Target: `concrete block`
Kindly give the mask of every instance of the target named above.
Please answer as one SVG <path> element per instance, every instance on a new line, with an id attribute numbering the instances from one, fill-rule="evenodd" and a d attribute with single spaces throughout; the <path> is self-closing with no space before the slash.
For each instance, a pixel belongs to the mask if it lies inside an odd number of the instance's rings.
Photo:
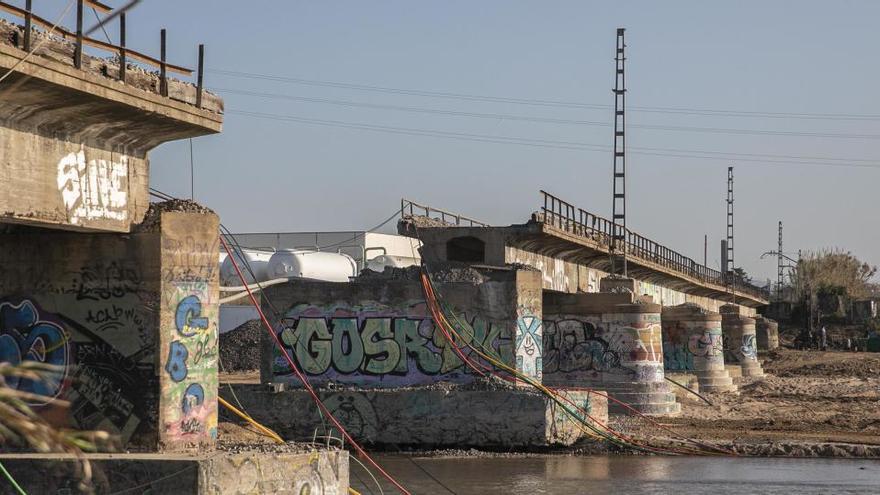
<path id="1" fill-rule="evenodd" d="M 428 385 L 437 382 L 466 383 L 474 381 L 474 374 L 463 362 L 435 325 L 424 298 L 423 289 L 417 278 L 391 279 L 376 276 L 345 283 L 296 281 L 267 288 L 264 298 L 283 314 L 283 321 L 276 322 L 277 334 L 291 356 L 315 385 L 332 383 L 382 388 Z M 474 335 L 476 346 L 491 349 L 502 362 L 539 381 L 542 367 L 542 343 L 541 293 L 539 273 L 531 270 L 489 269 L 476 270 L 468 268 L 444 275 L 442 271 L 433 271 L 436 290 L 449 309 L 451 322 L 463 336 Z M 288 382 L 293 387 L 301 386 L 270 336 L 263 335 L 262 383 Z M 471 359 L 491 366 L 465 347 L 462 351 Z M 272 312 L 265 302 L 264 308 L 270 316 Z"/>
<path id="2" fill-rule="evenodd" d="M 15 90 L 0 92 L 0 222 L 15 223 L 72 230 L 127 232 L 142 219 L 149 205 L 149 151 L 163 142 L 219 132 L 222 121 L 222 114 L 207 111 L 129 86 L 85 70 L 79 70 L 43 56 L 34 56 L 21 63 L 26 53 L 0 40 L 0 73 L 18 64 L 16 70 L 3 84 Z"/>
<path id="3" fill-rule="evenodd" d="M 93 473 L 91 488 L 95 491 L 81 490 L 77 460 L 71 456 L 58 454 L 1 454 L 0 461 L 29 494 L 139 493 L 195 495 L 311 494 L 348 495 L 349 481 L 348 452 L 336 450 L 315 450 L 307 453 L 266 452 L 255 451 L 238 453 L 220 452 L 209 455 L 105 454 L 87 454 Z"/>
<path id="4" fill-rule="evenodd" d="M 554 403 L 541 394 L 534 391 L 513 388 L 489 390 L 470 389 L 466 385 L 421 388 L 356 390 L 318 390 L 321 400 L 354 438 L 368 444 L 391 446 L 434 447 L 485 447 L 500 448 L 545 446 L 554 444 L 569 445 L 585 436 L 581 428 Z M 308 393 L 303 390 L 289 390 L 277 393 L 261 386 L 235 386 L 235 392 L 247 411 L 257 420 L 288 438 L 310 440 L 316 435 L 324 435 L 327 418 L 322 418 Z M 607 399 L 601 394 L 584 391 L 563 391 L 570 400 L 586 410 L 593 419 L 604 424 L 608 419 Z"/>
<path id="5" fill-rule="evenodd" d="M 32 404 L 40 414 L 60 427 L 106 431 L 117 437 L 120 448 L 151 451 L 159 449 L 174 450 L 187 446 L 210 447 L 216 434 L 217 286 L 218 218 L 212 214 L 165 212 L 155 230 L 128 235 L 74 233 L 46 230 L 0 235 L 0 355 L 5 362 L 37 361 L 59 366 L 60 371 L 45 383 L 22 380 L 13 384 L 16 388 L 50 397 L 45 402 Z M 70 408 L 61 407 L 56 398 L 70 402 Z"/>

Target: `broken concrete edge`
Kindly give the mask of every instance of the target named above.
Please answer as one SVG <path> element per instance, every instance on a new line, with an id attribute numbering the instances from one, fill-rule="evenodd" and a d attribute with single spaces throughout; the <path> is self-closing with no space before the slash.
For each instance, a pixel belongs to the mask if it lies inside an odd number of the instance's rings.
<path id="1" fill-rule="evenodd" d="M 180 455 L 158 454 L 85 454 L 81 457 L 68 454 L 0 454 L 0 461 L 27 493 L 103 493 L 146 492 L 155 493 L 190 493 L 200 495 L 213 495 L 253 493 L 319 493 L 348 495 L 349 483 L 349 454 L 346 450 L 312 447 L 303 452 L 280 452 L 271 450 L 253 449 L 231 452 L 220 451 L 209 454 Z M 79 486 L 82 480 L 81 463 L 85 460 L 89 461 L 93 475 L 89 485 Z"/>
<path id="2" fill-rule="evenodd" d="M 215 132 L 220 132 L 223 119 L 224 105 L 220 97 L 206 90 L 202 93 L 202 109 L 195 106 L 197 88 L 193 84 L 167 77 L 169 98 L 158 94 L 159 74 L 145 70 L 136 65 L 127 64 L 126 83 L 110 76 L 112 68 L 118 75 L 118 61 L 113 58 L 105 59 L 84 54 L 82 70 L 73 67 L 73 44 L 51 35 L 31 57 L 16 67 L 16 71 L 31 77 L 52 81 L 40 72 L 45 71 L 80 82 L 84 85 L 95 85 L 105 91 L 84 91 L 95 94 L 104 93 L 104 96 L 128 104 L 125 97 L 135 97 L 142 101 L 149 101 L 173 118 L 181 119 L 179 113 L 185 113 L 204 121 L 201 125 L 210 128 Z M 0 67 L 10 69 L 26 57 L 27 53 L 12 44 L 13 32 L 20 38 L 23 27 L 0 20 Z M 46 34 L 35 30 L 35 44 L 46 38 Z"/>

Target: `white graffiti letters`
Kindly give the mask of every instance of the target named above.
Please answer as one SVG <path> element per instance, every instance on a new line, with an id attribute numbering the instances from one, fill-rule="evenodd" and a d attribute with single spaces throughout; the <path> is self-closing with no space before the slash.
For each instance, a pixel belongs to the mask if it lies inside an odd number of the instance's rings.
<path id="1" fill-rule="evenodd" d="M 78 224 L 83 219 L 89 220 L 102 219 L 123 221 L 127 219 L 128 185 L 128 157 L 122 154 L 118 162 L 101 159 L 86 160 L 85 152 L 82 148 L 79 152 L 67 154 L 58 162 L 57 185 L 72 224 Z"/>

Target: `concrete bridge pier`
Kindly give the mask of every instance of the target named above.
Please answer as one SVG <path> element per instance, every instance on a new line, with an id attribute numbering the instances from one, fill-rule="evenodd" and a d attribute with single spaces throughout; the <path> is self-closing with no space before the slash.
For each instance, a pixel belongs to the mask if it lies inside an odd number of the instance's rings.
<path id="1" fill-rule="evenodd" d="M 767 351 L 771 351 L 777 349 L 779 345 L 778 323 L 774 320 L 759 315 L 756 319 L 756 340 L 758 350 Z"/>
<path id="2" fill-rule="evenodd" d="M 663 415 L 679 413 L 680 407 L 664 378 L 662 342 L 659 305 L 648 303 L 634 305 L 631 293 L 566 294 L 545 290 L 543 303 L 544 315 L 544 342 L 543 379 L 545 384 L 558 387 L 588 387 L 607 391 L 611 397 L 607 406 L 611 412 L 629 412 L 613 398 L 645 414 Z"/>
<path id="3" fill-rule="evenodd" d="M 728 304 L 721 307 L 723 340 L 724 344 L 725 363 L 738 365 L 741 369 L 741 377 L 763 377 L 764 373 L 760 363 L 757 358 L 756 335 L 755 319 L 741 315 L 739 305 Z"/>
<path id="4" fill-rule="evenodd" d="M 613 373 L 606 375 L 609 380 L 602 386 L 615 398 L 646 414 L 666 415 L 680 413 L 680 407 L 664 378 L 661 323 L 660 319 L 661 305 L 649 303 L 617 304 L 601 317 L 606 327 L 607 339 L 618 353 L 621 373 Z M 609 410 L 623 412 L 626 408 L 612 401 L 609 404 Z"/>
<path id="5" fill-rule="evenodd" d="M 678 372 L 693 373 L 697 378 L 701 392 L 721 392 L 736 391 L 737 388 L 724 365 L 722 326 L 722 318 L 720 314 L 706 310 L 695 304 L 685 304 L 671 307 L 664 307 L 662 311 L 662 322 L 664 366 L 666 372 Z"/>

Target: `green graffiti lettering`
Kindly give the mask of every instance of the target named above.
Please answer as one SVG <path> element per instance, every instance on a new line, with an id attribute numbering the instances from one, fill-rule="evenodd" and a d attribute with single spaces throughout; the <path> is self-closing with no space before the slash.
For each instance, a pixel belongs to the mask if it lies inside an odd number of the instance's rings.
<path id="1" fill-rule="evenodd" d="M 328 330 L 325 318 L 303 318 L 298 321 L 295 329 L 286 328 L 281 335 L 282 340 L 288 347 L 293 348 L 298 362 L 302 365 L 304 371 L 310 374 L 321 374 L 327 371 L 331 363 L 332 349 L 330 341 L 332 337 Z"/>
<path id="2" fill-rule="evenodd" d="M 423 320 L 399 319 L 394 321 L 395 327 L 394 336 L 399 346 L 403 351 L 400 361 L 394 371 L 400 373 L 408 373 L 408 356 L 414 356 L 418 369 L 427 374 L 435 374 L 440 371 L 442 364 L 442 357 L 426 346 L 430 340 L 419 333 L 419 328 Z"/>
<path id="3" fill-rule="evenodd" d="M 364 345 L 358 332 L 357 321 L 355 318 L 338 318 L 333 320 L 332 345 L 332 356 L 334 367 L 341 373 L 351 373 L 359 369 L 364 359 Z M 347 351 L 344 345 L 347 341 Z"/>
<path id="4" fill-rule="evenodd" d="M 401 348 L 395 341 L 391 326 L 393 321 L 389 318 L 368 318 L 365 322 L 362 334 L 364 352 L 367 357 L 364 369 L 369 373 L 378 375 L 391 373 L 401 361 L 406 361 L 405 357 L 401 360 Z"/>

